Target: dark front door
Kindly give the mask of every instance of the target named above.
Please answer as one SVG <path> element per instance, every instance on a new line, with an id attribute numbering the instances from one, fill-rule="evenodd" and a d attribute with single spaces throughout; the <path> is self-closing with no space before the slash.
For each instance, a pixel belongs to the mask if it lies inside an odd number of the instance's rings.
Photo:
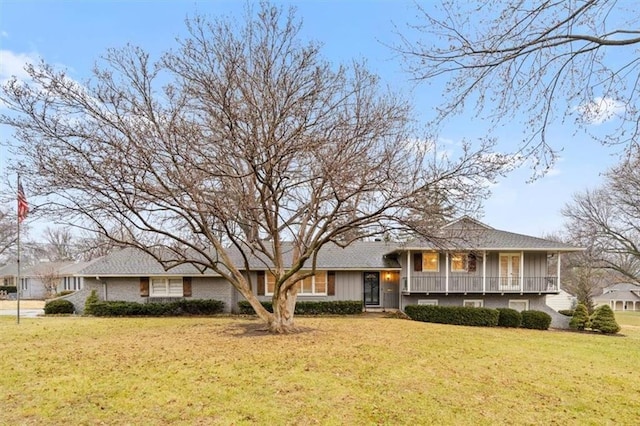
<path id="1" fill-rule="evenodd" d="M 364 300 L 365 306 L 375 306 L 380 305 L 380 276 L 379 272 L 364 272 Z"/>

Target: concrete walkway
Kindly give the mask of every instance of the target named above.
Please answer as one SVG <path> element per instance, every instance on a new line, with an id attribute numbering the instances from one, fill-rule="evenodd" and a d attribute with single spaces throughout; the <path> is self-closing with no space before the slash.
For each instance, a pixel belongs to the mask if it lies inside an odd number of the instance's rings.
<path id="1" fill-rule="evenodd" d="M 40 316 L 45 314 L 43 309 L 20 309 L 20 318 L 27 317 L 31 317 L 31 318 Z M 17 310 L 4 309 L 0 311 L 0 316 L 12 316 L 17 317 Z"/>
<path id="2" fill-rule="evenodd" d="M 34 300 L 20 300 L 20 317 L 36 317 L 40 315 L 44 315 L 44 301 Z M 0 316 L 17 316 L 17 302 L 14 300 L 0 300 Z"/>

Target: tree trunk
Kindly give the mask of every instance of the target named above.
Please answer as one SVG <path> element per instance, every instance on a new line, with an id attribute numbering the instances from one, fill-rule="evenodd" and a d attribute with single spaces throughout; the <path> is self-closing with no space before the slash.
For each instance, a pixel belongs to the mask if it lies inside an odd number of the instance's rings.
<path id="1" fill-rule="evenodd" d="M 283 334 L 296 332 L 297 330 L 294 320 L 294 313 L 297 296 L 298 295 L 287 290 L 274 295 L 273 301 L 273 313 L 268 322 L 269 332 L 274 333 Z"/>

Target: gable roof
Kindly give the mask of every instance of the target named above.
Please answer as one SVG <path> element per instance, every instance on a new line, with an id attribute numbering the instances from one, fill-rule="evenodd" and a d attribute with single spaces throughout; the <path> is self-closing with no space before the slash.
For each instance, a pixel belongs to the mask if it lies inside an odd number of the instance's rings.
<path id="1" fill-rule="evenodd" d="M 416 250 L 484 250 L 503 251 L 514 250 L 568 252 L 581 251 L 585 249 L 568 244 L 531 236 L 495 229 L 467 216 L 442 227 L 432 240 L 422 240 L 418 239 L 407 242 L 397 251 Z"/>

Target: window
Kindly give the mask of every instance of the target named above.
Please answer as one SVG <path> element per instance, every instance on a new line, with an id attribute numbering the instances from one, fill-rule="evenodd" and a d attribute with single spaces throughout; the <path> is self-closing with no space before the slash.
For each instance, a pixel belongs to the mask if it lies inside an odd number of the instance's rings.
<path id="1" fill-rule="evenodd" d="M 464 300 L 463 302 L 463 306 L 466 307 L 473 307 L 478 308 L 483 307 L 483 300 L 477 299 L 473 299 L 475 300 Z"/>
<path id="2" fill-rule="evenodd" d="M 437 306 L 438 304 L 438 300 L 436 299 L 419 299 L 418 301 L 418 305 L 422 305 Z"/>
<path id="3" fill-rule="evenodd" d="M 451 272 L 466 272 L 468 265 L 468 258 L 466 254 L 456 253 L 451 255 Z"/>
<path id="4" fill-rule="evenodd" d="M 327 275 L 326 271 L 317 271 L 314 275 L 310 276 L 299 282 L 296 285 L 298 291 L 298 295 L 327 295 Z M 270 273 L 265 273 L 266 287 L 266 295 L 273 295 L 275 284 L 275 276 Z"/>
<path id="5" fill-rule="evenodd" d="M 81 277 L 64 277 L 63 280 L 63 290 L 68 291 L 72 291 L 79 290 L 83 288 L 83 282 Z"/>
<path id="6" fill-rule="evenodd" d="M 422 252 L 422 271 L 435 272 L 439 272 L 439 253 L 435 252 Z"/>
<path id="7" fill-rule="evenodd" d="M 510 300 L 509 303 L 509 308 L 516 310 L 520 312 L 525 311 L 529 309 L 529 300 Z"/>
<path id="8" fill-rule="evenodd" d="M 150 283 L 150 297 L 183 297 L 183 282 L 182 278 L 151 278 Z"/>

